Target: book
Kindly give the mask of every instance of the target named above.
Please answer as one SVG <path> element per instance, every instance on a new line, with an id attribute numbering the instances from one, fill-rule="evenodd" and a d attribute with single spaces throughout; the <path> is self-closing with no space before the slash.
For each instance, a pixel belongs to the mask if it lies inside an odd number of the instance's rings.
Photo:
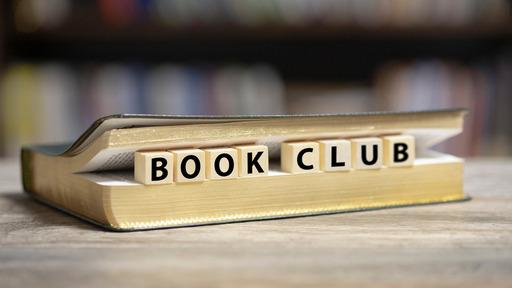
<path id="1" fill-rule="evenodd" d="M 333 213 L 402 206 L 466 200 L 463 190 L 463 159 L 454 156 L 431 151 L 430 147 L 461 132 L 465 110 L 439 110 L 415 112 L 377 112 L 357 114 L 325 115 L 201 117 L 195 116 L 115 115 L 99 119 L 71 145 L 25 146 L 22 151 L 23 188 L 31 195 L 47 204 L 112 230 L 125 231 L 186 226 Z M 213 156 L 216 147 L 240 147 L 244 145 L 258 145 L 268 148 L 269 171 L 258 177 L 236 177 L 216 180 L 202 179 L 198 182 L 175 182 L 159 185 L 145 185 L 136 181 L 134 175 L 134 155 L 141 152 L 176 151 L 182 152 L 186 149 L 196 151 L 209 150 Z M 332 143 L 325 139 L 358 140 L 353 143 L 378 140 L 391 135 L 408 135 L 415 138 L 415 157 L 411 166 L 399 167 L 380 165 L 371 169 L 352 169 L 340 171 L 317 171 L 309 173 L 297 173 L 280 168 L 279 164 L 291 149 L 281 152 L 281 146 L 293 143 Z"/>

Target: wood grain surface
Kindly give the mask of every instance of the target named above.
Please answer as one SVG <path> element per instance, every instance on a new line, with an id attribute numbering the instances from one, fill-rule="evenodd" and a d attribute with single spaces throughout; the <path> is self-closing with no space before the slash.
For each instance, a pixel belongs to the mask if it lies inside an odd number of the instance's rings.
<path id="1" fill-rule="evenodd" d="M 329 287 L 334 286 L 411 287 L 512 287 L 512 159 L 478 159 L 468 161 L 465 176 L 465 192 L 474 198 L 468 202 L 276 220 L 128 233 L 108 232 L 34 201 L 21 191 L 19 165 L 16 161 L 0 161 L 0 287 L 118 287 L 122 285 L 160 287 L 259 287 L 263 286 L 290 287 Z"/>

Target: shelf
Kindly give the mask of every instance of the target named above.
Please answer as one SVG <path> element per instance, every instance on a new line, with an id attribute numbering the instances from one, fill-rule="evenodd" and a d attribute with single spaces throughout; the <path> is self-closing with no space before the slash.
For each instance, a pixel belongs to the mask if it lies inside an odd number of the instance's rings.
<path id="1" fill-rule="evenodd" d="M 283 40 L 311 40 L 309 41 L 336 39 L 384 39 L 388 38 L 406 40 L 431 39 L 445 39 L 449 38 L 479 40 L 506 39 L 512 37 L 512 23 L 474 25 L 466 27 L 427 26 L 409 27 L 387 26 L 375 26 L 310 24 L 305 26 L 268 25 L 251 27 L 221 24 L 174 27 L 152 22 L 143 22 L 120 27 L 106 25 L 99 19 L 92 18 L 80 19 L 68 22 L 55 29 L 47 30 L 39 30 L 24 33 L 9 29 L 12 38 L 16 38 L 65 42 L 66 41 L 97 41 L 106 42 L 129 41 L 133 42 L 142 41 L 157 42 L 166 41 L 189 40 L 204 41 L 233 40 L 253 42 Z"/>
<path id="2" fill-rule="evenodd" d="M 6 61 L 60 61 L 77 63 L 108 62 L 112 61 L 152 63 L 170 62 L 191 64 L 198 63 L 216 64 L 237 63 L 243 64 L 268 63 L 276 67 L 284 77 L 294 80 L 355 80 L 367 79 L 380 64 L 395 59 L 446 58 L 465 61 L 491 54 L 512 42 L 512 25 L 485 25 L 466 27 L 369 27 L 349 25 L 326 25 L 292 26 L 274 25 L 251 27 L 225 25 L 173 27 L 150 21 L 129 25 L 122 28 L 104 24 L 97 13 L 83 11 L 56 29 L 35 31 L 30 33 L 23 33 L 14 29 L 12 15 L 5 15 L 7 48 Z"/>
<path id="3" fill-rule="evenodd" d="M 217 64 L 236 63 L 243 64 L 268 63 L 276 67 L 285 78 L 296 80 L 322 79 L 327 80 L 352 80 L 368 79 L 376 68 L 383 63 L 397 59 L 444 58 L 460 61 L 467 61 L 495 53 L 504 46 L 511 43 L 510 37 L 494 36 L 486 38 L 482 34 L 478 37 L 461 36 L 457 37 L 421 36 L 408 38 L 401 36 L 372 36 L 362 37 L 354 32 L 353 36 L 340 32 L 329 34 L 325 32 L 323 37 L 302 30 L 303 35 L 276 37 L 264 36 L 259 32 L 254 32 L 256 36 L 234 36 L 235 32 L 226 33 L 221 37 L 215 37 L 213 32 L 209 34 L 202 30 L 199 35 L 193 33 L 165 36 L 163 32 L 153 32 L 143 33 L 134 31 L 131 35 L 114 33 L 107 39 L 105 31 L 97 34 L 74 36 L 71 27 L 69 30 L 36 34 L 10 36 L 9 52 L 9 60 L 38 61 L 54 60 L 77 63 L 104 62 L 116 61 L 125 62 L 159 63 L 166 62 L 193 64 Z M 138 38 L 138 33 L 146 35 Z"/>

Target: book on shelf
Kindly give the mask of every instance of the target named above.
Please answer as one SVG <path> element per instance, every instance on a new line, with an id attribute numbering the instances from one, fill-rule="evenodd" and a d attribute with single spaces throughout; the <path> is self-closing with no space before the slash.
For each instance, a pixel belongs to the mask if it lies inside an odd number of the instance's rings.
<path id="1" fill-rule="evenodd" d="M 416 112 L 379 112 L 355 114 L 297 116 L 250 116 L 216 117 L 138 115 L 115 115 L 99 119 L 71 145 L 26 146 L 22 150 L 23 188 L 32 196 L 52 206 L 109 229 L 123 231 L 196 225 L 301 216 L 463 200 L 463 160 L 454 156 L 431 151 L 430 147 L 461 132 L 465 110 L 439 110 Z"/>

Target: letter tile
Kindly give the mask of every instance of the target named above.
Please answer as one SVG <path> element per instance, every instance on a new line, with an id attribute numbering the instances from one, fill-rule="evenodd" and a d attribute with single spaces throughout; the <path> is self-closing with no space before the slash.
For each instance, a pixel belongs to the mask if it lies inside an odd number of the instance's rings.
<path id="1" fill-rule="evenodd" d="M 234 178 L 238 177 L 238 165 L 237 150 L 232 148 L 213 148 L 211 149 L 205 149 L 206 157 L 206 175 L 207 179 L 225 179 Z"/>
<path id="2" fill-rule="evenodd" d="M 327 172 L 334 171 L 349 171 L 352 165 L 351 162 L 351 144 L 349 140 L 322 140 L 317 142 L 320 144 L 320 169 Z"/>
<path id="3" fill-rule="evenodd" d="M 395 135 L 393 136 L 387 136 L 383 137 L 384 145 L 384 164 L 388 167 L 402 167 L 413 166 L 415 159 L 415 137 L 408 135 Z"/>
<path id="4" fill-rule="evenodd" d="M 374 137 L 370 137 L 366 138 L 359 138 L 351 139 L 352 147 L 352 165 L 354 169 L 378 169 L 382 167 L 383 163 L 383 142 L 380 138 Z"/>
<path id="5" fill-rule="evenodd" d="M 268 148 L 266 145 L 241 145 L 233 147 L 238 151 L 238 171 L 240 177 L 251 177 L 264 176 L 268 174 L 269 167 L 269 163 Z"/>
<path id="6" fill-rule="evenodd" d="M 173 182 L 173 154 L 168 152 L 162 152 L 134 152 L 134 177 L 137 182 L 147 185 L 168 184 Z"/>
<path id="7" fill-rule="evenodd" d="M 315 142 L 285 142 L 281 144 L 281 167 L 282 171 L 292 173 L 309 173 L 318 172 L 320 168 L 320 164 L 319 143 Z"/>
<path id="8" fill-rule="evenodd" d="M 186 149 L 182 150 L 175 150 L 171 151 L 174 155 L 175 161 L 174 174 L 174 178 L 175 182 L 181 183 L 186 182 L 197 182 L 204 181 L 206 176 L 205 173 L 205 151 L 198 149 Z"/>

